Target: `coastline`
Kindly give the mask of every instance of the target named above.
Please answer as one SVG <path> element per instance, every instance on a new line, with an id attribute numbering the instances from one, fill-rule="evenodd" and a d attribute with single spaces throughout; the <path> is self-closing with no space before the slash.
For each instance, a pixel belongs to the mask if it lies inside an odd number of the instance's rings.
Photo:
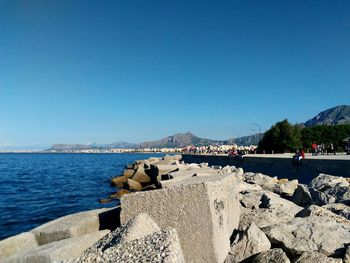
<path id="1" fill-rule="evenodd" d="M 285 262 L 308 262 L 299 260 L 312 258 L 322 262 L 346 262 L 350 249 L 347 244 L 350 239 L 350 209 L 347 205 L 350 201 L 350 191 L 349 180 L 345 178 L 322 174 L 313 179 L 308 185 L 301 184 L 296 180 L 272 177 L 258 173 L 247 172 L 234 166 L 210 166 L 206 163 L 183 162 L 181 156 L 167 156 L 160 158 L 151 158 L 128 164 L 123 175 L 111 179 L 126 178 L 118 188 L 129 189 L 121 198 L 121 205 L 110 209 L 99 209 L 73 214 L 51 221 L 32 230 L 0 241 L 0 254 L 9 257 L 3 262 L 34 262 L 39 259 L 46 258 L 44 262 L 103 262 L 112 255 L 122 258 L 126 255 L 124 263 L 143 258 L 154 261 L 158 258 L 167 262 L 224 262 L 240 262 L 249 258 L 255 262 L 269 262 L 256 260 L 260 258 L 283 258 Z M 298 234 L 293 237 L 285 236 L 285 227 L 293 228 Z M 305 234 L 308 228 L 312 228 L 311 239 Z M 156 247 L 148 247 L 151 241 L 157 243 Z M 146 187 L 154 184 L 152 190 Z M 151 254 L 146 253 L 149 249 L 153 250 Z"/>

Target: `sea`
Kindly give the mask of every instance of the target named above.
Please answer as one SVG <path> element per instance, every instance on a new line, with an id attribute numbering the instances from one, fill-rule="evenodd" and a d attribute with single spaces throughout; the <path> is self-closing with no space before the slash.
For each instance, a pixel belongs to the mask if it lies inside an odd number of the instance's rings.
<path id="1" fill-rule="evenodd" d="M 118 190 L 110 184 L 110 178 L 122 174 L 126 165 L 140 159 L 144 159 L 154 156 L 160 157 L 165 155 L 156 153 L 148 154 L 137 153 L 103 154 L 56 154 L 34 153 L 0 153 L 0 240 L 32 229 L 44 223 L 69 214 L 106 207 L 112 207 L 119 204 L 118 200 L 103 204 L 99 203 L 99 199 L 105 198 Z"/>

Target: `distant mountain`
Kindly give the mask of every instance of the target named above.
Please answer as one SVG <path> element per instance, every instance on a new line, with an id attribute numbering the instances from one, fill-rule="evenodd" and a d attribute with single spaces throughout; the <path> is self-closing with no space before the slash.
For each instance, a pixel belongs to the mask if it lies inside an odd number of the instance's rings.
<path id="1" fill-rule="evenodd" d="M 225 141 L 219 141 L 207 139 L 200 138 L 196 136 L 190 132 L 184 133 L 186 134 L 179 133 L 175 135 L 169 136 L 156 141 L 153 141 L 141 143 L 141 147 L 144 148 L 180 148 L 191 145 L 196 146 L 214 145 L 217 144 L 224 144 L 227 142 Z"/>
<path id="2" fill-rule="evenodd" d="M 309 120 L 304 123 L 304 126 L 307 127 L 319 125 L 333 125 L 331 126 L 342 124 L 350 124 L 350 105 L 340 105 L 333 108 L 331 108 L 321 112 L 316 116 Z"/>
<path id="3" fill-rule="evenodd" d="M 233 142 L 238 145 L 243 146 L 258 145 L 259 141 L 263 138 L 264 133 L 259 133 L 255 134 L 252 134 L 254 135 L 240 137 L 233 139 Z M 228 143 L 231 144 L 233 143 Z"/>

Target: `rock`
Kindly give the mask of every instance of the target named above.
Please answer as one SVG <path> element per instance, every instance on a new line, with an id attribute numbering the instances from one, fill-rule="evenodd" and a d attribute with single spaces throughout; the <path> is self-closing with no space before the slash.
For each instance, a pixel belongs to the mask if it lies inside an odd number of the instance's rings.
<path id="1" fill-rule="evenodd" d="M 263 251 L 269 250 L 271 246 L 270 242 L 264 233 L 253 223 L 249 227 L 242 232 L 238 232 L 237 237 L 239 240 L 231 245 L 230 254 L 233 255 L 234 259 L 238 262 L 251 256 Z"/>
<path id="2" fill-rule="evenodd" d="M 245 199 L 240 200 L 241 205 L 246 208 L 241 209 L 241 214 L 240 218 L 239 229 L 241 229 L 253 222 L 260 228 L 289 221 L 289 220 L 293 219 L 296 214 L 304 208 L 300 207 L 289 201 L 280 197 L 281 196 L 268 191 L 264 190 L 262 191 L 253 191 L 244 195 L 242 195 Z"/>
<path id="3" fill-rule="evenodd" d="M 138 182 L 131 179 L 128 179 L 126 183 L 127 188 L 131 190 L 140 191 L 142 191 L 142 185 Z"/>
<path id="4" fill-rule="evenodd" d="M 239 213 L 239 207 L 235 189 L 236 179 L 234 174 L 229 175 L 215 175 L 208 177 L 191 177 L 180 184 L 176 186 L 168 188 L 145 192 L 141 192 L 123 196 L 121 202 L 122 206 L 121 219 L 122 223 L 127 221 L 131 218 L 139 213 L 147 213 L 161 228 L 172 227 L 176 229 L 181 245 L 186 262 L 223 262 L 230 248 L 229 239 L 234 229 L 238 227 Z"/>
<path id="5" fill-rule="evenodd" d="M 304 209 L 297 214 L 296 213 L 296 217 L 304 217 L 313 216 L 326 217 L 337 222 L 343 224 L 348 224 L 346 225 L 350 226 L 350 221 L 341 216 L 338 215 L 324 208 L 320 207 L 316 205 L 311 205 L 311 206 Z"/>
<path id="6" fill-rule="evenodd" d="M 134 169 L 134 164 L 129 164 L 125 167 L 128 169 L 133 169 L 134 171 L 135 167 Z"/>
<path id="7" fill-rule="evenodd" d="M 251 172 L 243 174 L 244 181 L 251 184 L 257 184 L 263 187 L 264 188 L 267 186 L 269 186 L 276 183 L 277 182 L 277 178 L 275 176 L 274 178 L 260 173 L 252 173 Z M 270 188 L 266 189 L 269 190 Z"/>
<path id="8" fill-rule="evenodd" d="M 348 245 L 346 249 L 345 255 L 343 259 L 343 263 L 350 263 L 350 245 Z"/>
<path id="9" fill-rule="evenodd" d="M 102 198 L 104 199 L 100 199 L 99 202 L 99 203 L 103 203 L 102 204 L 111 202 L 113 200 L 110 198 Z"/>
<path id="10" fill-rule="evenodd" d="M 281 246 L 290 254 L 294 256 L 300 255 L 304 252 L 312 252 L 314 251 L 322 253 L 328 256 L 339 256 L 344 253 L 346 244 L 349 243 L 350 237 L 350 229 L 349 225 L 338 223 L 331 219 L 325 217 L 309 216 L 310 217 L 302 218 L 297 217 L 287 222 L 270 226 L 262 229 L 268 237 L 273 245 L 281 247 Z"/>
<path id="11" fill-rule="evenodd" d="M 111 209 L 98 209 L 89 211 L 77 213 L 65 216 L 49 222 L 38 227 L 33 229 L 31 232 L 34 234 L 39 245 L 41 245 L 52 242 L 73 237 L 77 237 L 100 230 L 100 220 L 101 214 L 110 210 Z"/>
<path id="12" fill-rule="evenodd" d="M 314 204 L 311 194 L 308 187 L 306 185 L 300 184 L 299 184 L 293 194 L 289 199 L 289 200 L 298 205 L 305 207 Z"/>
<path id="13" fill-rule="evenodd" d="M 221 169 L 221 173 L 224 174 L 228 174 L 233 172 L 232 168 L 230 168 L 232 167 L 228 165 L 226 166 Z"/>
<path id="14" fill-rule="evenodd" d="M 178 262 L 175 260 L 183 261 L 183 257 L 182 253 L 175 230 L 161 230 L 158 226 L 148 215 L 141 213 L 136 216 L 123 225 L 107 235 L 91 247 L 77 260 L 73 261 L 74 262 L 88 263 L 91 262 L 157 262 L 155 258 L 164 258 L 164 262 Z M 161 255 L 166 252 L 167 257 Z M 171 257 L 174 257 L 174 261 L 170 261 Z"/>
<path id="15" fill-rule="evenodd" d="M 168 154 L 164 156 L 163 159 L 164 160 L 175 160 L 180 161 L 182 159 L 182 155 L 168 155 Z"/>
<path id="16" fill-rule="evenodd" d="M 350 190 L 349 183 L 346 178 L 340 177 L 324 174 L 320 174 L 320 175 L 313 179 L 310 183 L 310 187 L 333 197 L 334 197 L 336 203 L 337 202 L 338 202 L 346 200 L 350 200 Z"/>
<path id="17" fill-rule="evenodd" d="M 70 263 L 103 263 L 107 262 L 114 263 L 121 262 L 125 263 L 144 262 L 153 262 L 176 263 L 185 263 L 178 237 L 175 229 L 170 228 L 166 228 L 139 239 L 124 243 L 120 243 L 116 245 L 107 246 L 101 253 L 97 253 L 85 254 L 77 260 L 67 261 Z"/>
<path id="18" fill-rule="evenodd" d="M 147 183 L 151 182 L 151 179 L 149 175 L 148 176 L 144 168 L 143 167 L 139 167 L 135 173 L 132 177 L 132 181 L 133 180 L 140 183 Z"/>
<path id="19" fill-rule="evenodd" d="M 292 180 L 290 181 L 286 179 L 281 179 L 276 182 L 278 183 L 274 185 L 271 190 L 276 193 L 282 196 L 292 196 L 297 188 L 298 186 L 298 180 Z"/>
<path id="20" fill-rule="evenodd" d="M 346 178 L 340 177 L 324 174 L 321 173 L 309 183 L 310 188 L 314 188 L 320 191 L 323 191 L 334 187 L 339 184 L 346 186 L 350 185 L 349 184 L 349 182 L 347 182 Z"/>
<path id="21" fill-rule="evenodd" d="M 276 248 L 262 252 L 259 254 L 253 257 L 252 258 L 250 262 L 253 263 L 290 263 L 290 261 L 285 252 L 280 248 Z"/>
<path id="22" fill-rule="evenodd" d="M 247 192 L 254 191 L 261 191 L 262 189 L 263 188 L 259 185 L 253 184 L 249 184 L 244 182 L 240 182 L 237 187 L 238 187 L 237 191 L 240 192 L 245 192 L 249 191 Z"/>
<path id="23" fill-rule="evenodd" d="M 293 262 L 294 263 L 335 263 L 342 263 L 342 260 L 338 258 L 338 259 L 328 257 L 321 253 L 315 252 L 304 252 L 303 254 L 296 258 Z"/>
<path id="24" fill-rule="evenodd" d="M 34 235 L 30 232 L 26 232 L 10 237 L 0 241 L 0 261 L 13 255 L 20 252 L 28 250 L 34 248 L 38 246 L 38 243 Z"/>
<path id="25" fill-rule="evenodd" d="M 128 178 L 132 178 L 133 174 L 134 176 L 135 170 L 133 169 L 128 169 L 124 170 L 124 171 L 123 175 Z"/>
<path id="26" fill-rule="evenodd" d="M 124 183 L 129 179 L 125 176 L 117 176 L 119 177 L 115 177 L 111 179 L 111 183 L 116 186 L 120 188 L 123 187 L 123 183 Z"/>
<path id="27" fill-rule="evenodd" d="M 317 189 L 313 188 L 309 188 L 310 193 L 312 197 L 313 201 L 315 204 L 320 206 L 328 204 L 333 203 L 336 201 L 335 197 L 332 196 L 324 192 L 318 191 Z"/>
<path id="28" fill-rule="evenodd" d="M 340 203 L 332 203 L 334 204 L 329 204 L 322 207 L 334 213 L 344 217 L 345 218 L 349 220 L 350 220 L 350 207 L 344 204 Z"/>
<path id="29" fill-rule="evenodd" d="M 110 198 L 120 198 L 124 195 L 129 193 L 131 192 L 125 189 L 121 189 L 119 190 L 115 193 L 110 195 Z"/>
<path id="30" fill-rule="evenodd" d="M 261 203 L 261 198 L 263 194 L 263 191 L 257 190 L 253 190 L 249 191 L 246 191 L 238 194 L 240 205 L 244 208 L 248 208 L 254 210 L 259 209 L 259 207 Z"/>
<path id="31" fill-rule="evenodd" d="M 53 242 L 28 250 L 22 253 L 17 254 L 5 260 L 5 263 L 48 263 L 71 259 L 79 257 L 83 252 L 104 236 L 109 233 L 109 230 L 104 230 L 77 237 L 71 238 Z"/>

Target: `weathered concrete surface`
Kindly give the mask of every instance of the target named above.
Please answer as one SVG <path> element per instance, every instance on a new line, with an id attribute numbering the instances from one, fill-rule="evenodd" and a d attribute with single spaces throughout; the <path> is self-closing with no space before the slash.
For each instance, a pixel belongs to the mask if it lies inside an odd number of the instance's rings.
<path id="1" fill-rule="evenodd" d="M 33 229 L 31 232 L 35 235 L 39 245 L 41 245 L 52 242 L 73 237 L 77 237 L 100 230 L 100 215 L 109 210 L 110 209 L 99 209 L 68 215 L 49 222 L 38 227 Z"/>
<path id="2" fill-rule="evenodd" d="M 184 181 L 177 186 L 153 191 L 139 193 L 123 196 L 121 201 L 122 205 L 121 222 L 126 222 L 139 213 L 147 213 L 161 228 L 172 227 L 176 229 L 180 240 L 186 262 L 223 262 L 230 248 L 229 240 L 233 230 L 238 227 L 239 213 L 239 207 L 235 188 L 236 184 L 235 174 L 217 175 L 200 177 L 196 176 Z"/>
<path id="3" fill-rule="evenodd" d="M 0 261 L 13 255 L 20 252 L 37 247 L 38 243 L 33 233 L 27 232 L 25 232 L 18 235 L 10 237 L 1 241 L 0 242 Z"/>
<path id="4" fill-rule="evenodd" d="M 109 233 L 109 229 L 100 231 L 77 237 L 62 240 L 49 243 L 21 253 L 15 255 L 5 260 L 4 263 L 47 263 L 56 262 L 60 261 L 79 257 L 83 252 L 104 236 Z"/>

